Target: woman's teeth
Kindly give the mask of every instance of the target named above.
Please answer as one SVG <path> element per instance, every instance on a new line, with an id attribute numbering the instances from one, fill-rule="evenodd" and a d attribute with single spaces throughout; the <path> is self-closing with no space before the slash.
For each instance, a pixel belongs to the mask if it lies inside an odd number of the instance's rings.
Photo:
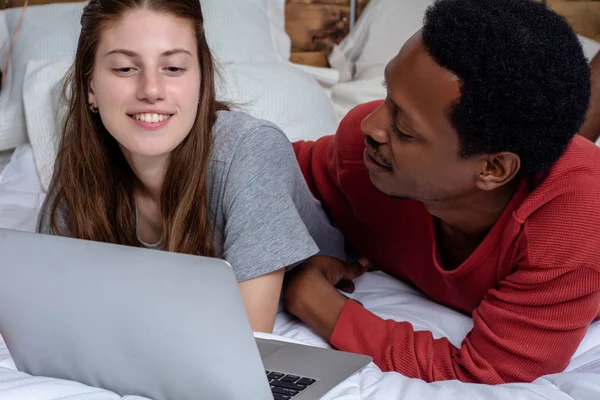
<path id="1" fill-rule="evenodd" d="M 155 123 L 163 121 L 169 118 L 172 115 L 166 114 L 146 113 L 143 113 L 139 114 L 135 114 L 131 116 L 137 120 L 148 123 Z"/>

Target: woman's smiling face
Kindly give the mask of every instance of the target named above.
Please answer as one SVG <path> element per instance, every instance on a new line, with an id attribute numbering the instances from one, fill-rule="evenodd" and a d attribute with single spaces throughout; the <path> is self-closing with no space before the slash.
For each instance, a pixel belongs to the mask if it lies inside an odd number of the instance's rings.
<path id="1" fill-rule="evenodd" d="M 201 75 L 194 28 L 189 21 L 166 14 L 140 9 L 125 13 L 121 19 L 103 28 L 95 57 L 93 72 L 90 83 L 89 102 L 98 108 L 101 120 L 108 132 L 117 140 L 128 160 L 131 156 L 151 157 L 168 155 L 187 137 L 196 119 L 200 94 Z"/>

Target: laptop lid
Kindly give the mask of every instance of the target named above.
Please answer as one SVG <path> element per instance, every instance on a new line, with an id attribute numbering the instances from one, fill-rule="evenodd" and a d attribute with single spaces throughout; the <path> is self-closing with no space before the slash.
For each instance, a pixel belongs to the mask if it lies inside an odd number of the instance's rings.
<path id="1" fill-rule="evenodd" d="M 68 379 L 107 389 L 122 395 L 139 395 L 157 400 L 210 398 L 245 399 L 267 399 L 272 397 L 234 274 L 229 264 L 223 260 L 46 235 L 0 229 L 0 331 L 19 370 L 35 375 Z"/>

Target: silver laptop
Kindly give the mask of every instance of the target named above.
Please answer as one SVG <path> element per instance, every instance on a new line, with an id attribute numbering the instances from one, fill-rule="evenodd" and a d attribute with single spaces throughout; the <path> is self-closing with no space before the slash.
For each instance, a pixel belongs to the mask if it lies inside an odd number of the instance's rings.
<path id="1" fill-rule="evenodd" d="M 0 229 L 0 331 L 19 370 L 35 375 L 68 379 L 113 391 L 120 395 L 141 395 L 155 400 L 216 399 L 317 399 L 371 361 L 370 357 L 331 350 L 254 338 L 231 266 L 222 260 L 31 233 Z"/>

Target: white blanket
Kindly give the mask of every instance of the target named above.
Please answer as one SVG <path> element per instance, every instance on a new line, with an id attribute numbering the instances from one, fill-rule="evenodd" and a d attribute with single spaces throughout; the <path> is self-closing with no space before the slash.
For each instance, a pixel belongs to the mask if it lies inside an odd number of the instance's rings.
<path id="1" fill-rule="evenodd" d="M 383 373 L 374 364 L 370 364 L 329 392 L 324 398 L 331 400 L 367 399 L 372 400 L 431 400 L 448 398 L 506 400 L 534 399 L 545 400 L 600 400 L 600 322 L 594 322 L 565 372 L 543 377 L 531 383 L 508 384 L 495 386 L 467 384 L 456 381 L 448 381 L 429 384 L 419 380 L 407 378 L 397 373 Z M 417 330 L 430 330 L 435 337 L 445 336 L 457 347 L 473 325 L 469 317 L 434 303 L 401 282 L 380 273 L 370 273 L 356 281 L 357 291 L 353 296 L 380 317 L 411 322 Z M 22 145 L 15 153 L 11 162 L 0 176 L 0 227 L 27 230 L 34 230 L 36 215 L 42 200 L 29 145 Z M 0 337 L 0 400 L 56 400 L 60 399 L 79 400 L 122 399 L 111 392 L 68 381 L 41 377 L 34 377 L 17 371 L 4 343 Z M 312 345 L 324 347 L 328 345 L 297 320 L 284 313 L 278 313 L 274 335 L 259 335 L 284 340 L 298 341 Z M 125 396 L 125 400 L 133 400 L 137 397 Z"/>

